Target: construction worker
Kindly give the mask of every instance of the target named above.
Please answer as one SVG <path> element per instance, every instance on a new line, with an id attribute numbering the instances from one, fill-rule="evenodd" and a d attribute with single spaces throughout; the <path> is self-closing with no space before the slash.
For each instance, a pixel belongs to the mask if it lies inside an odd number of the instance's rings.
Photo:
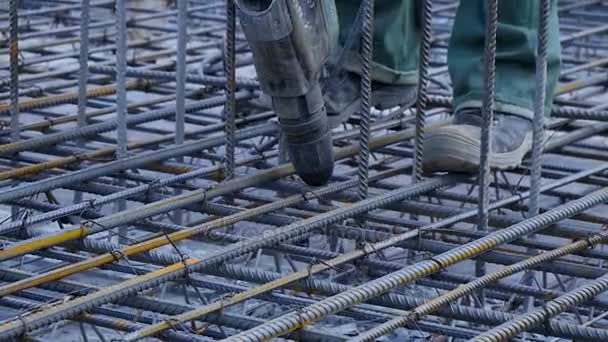
<path id="1" fill-rule="evenodd" d="M 508 168 L 518 166 L 531 147 L 532 133 L 533 101 L 535 90 L 535 62 L 539 16 L 539 0 L 500 0 L 498 9 L 495 114 L 491 167 Z M 424 152 L 424 167 L 427 172 L 444 171 L 454 171 L 463 172 L 477 170 L 479 163 L 481 112 L 483 90 L 485 19 L 487 0 L 462 0 L 457 11 L 448 51 L 448 65 L 453 88 L 453 124 L 427 131 Z M 415 97 L 420 37 L 420 1 L 404 0 L 375 0 L 375 24 L 374 63 L 372 73 L 374 82 L 372 99 L 377 104 L 387 107 L 410 102 Z M 358 102 L 360 63 L 354 50 L 342 67 L 351 72 L 341 85 L 327 90 L 325 96 L 328 115 L 346 117 L 354 111 Z M 551 105 L 560 70 L 560 47 L 557 2 L 553 0 L 549 23 L 548 76 L 546 113 L 550 113 Z M 350 30 L 359 6 L 358 1 L 336 0 L 342 40 Z"/>
<path id="2" fill-rule="evenodd" d="M 499 0 L 496 61 L 496 88 L 491 167 L 504 169 L 518 166 L 531 147 L 537 37 L 540 16 L 538 0 Z M 448 51 L 448 64 L 453 90 L 453 122 L 445 126 L 428 130 L 425 138 L 423 166 L 426 172 L 470 172 L 478 168 L 480 156 L 481 107 L 484 90 L 483 85 L 486 0 L 461 0 L 458 8 Z M 375 0 L 374 50 L 372 72 L 372 105 L 384 108 L 415 103 L 417 87 L 421 28 L 422 0 Z M 334 28 L 330 25 L 339 25 L 339 45 L 352 47 L 338 65 L 344 73 L 337 82 L 331 82 L 323 88 L 324 103 L 330 127 L 335 127 L 347 119 L 359 108 L 360 74 L 361 69 L 358 44 L 346 44 L 353 28 L 360 29 L 355 20 L 361 1 L 335 0 L 338 21 L 327 20 L 329 36 Z M 552 0 L 549 22 L 548 73 L 546 113 L 549 113 L 560 71 L 560 48 L 557 1 Z M 243 3 L 256 4 L 248 8 L 261 10 L 270 6 L 276 6 L 277 0 L 236 0 L 242 7 Z M 306 0 L 297 5 L 299 9 L 291 12 L 292 17 L 306 6 L 313 7 L 315 2 Z M 306 169 L 311 163 L 300 167 L 304 172 L 328 169 L 317 166 Z M 251 45 L 254 30 L 249 26 L 245 30 Z M 254 49 L 256 67 L 265 62 L 255 55 L 262 55 Z M 291 6 L 299 0 L 289 0 L 285 6 Z M 324 1 L 316 4 L 327 5 Z"/>

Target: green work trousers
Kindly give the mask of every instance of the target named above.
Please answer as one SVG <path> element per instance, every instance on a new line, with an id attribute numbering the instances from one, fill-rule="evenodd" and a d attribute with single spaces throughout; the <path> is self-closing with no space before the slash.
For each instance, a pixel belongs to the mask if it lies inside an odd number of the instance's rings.
<path id="1" fill-rule="evenodd" d="M 539 9 L 539 0 L 499 0 L 497 39 L 496 78 L 496 110 L 530 118 L 533 116 L 533 100 L 535 91 L 537 34 L 540 16 Z M 392 84 L 416 84 L 418 75 L 418 62 L 421 33 L 422 1 L 414 0 L 375 0 L 374 62 L 371 75 L 375 81 Z M 487 1 L 482 0 L 461 0 L 456 16 L 448 50 L 448 66 L 453 88 L 454 110 L 480 107 L 483 91 L 485 21 Z M 549 22 L 548 70 L 546 112 L 549 114 L 560 72 L 560 42 L 557 1 L 552 0 Z M 351 0 L 335 0 L 340 22 L 340 40 L 343 45 L 351 30 L 360 2 Z M 349 71 L 360 72 L 360 60 L 355 50 L 347 53 L 342 65 Z"/>

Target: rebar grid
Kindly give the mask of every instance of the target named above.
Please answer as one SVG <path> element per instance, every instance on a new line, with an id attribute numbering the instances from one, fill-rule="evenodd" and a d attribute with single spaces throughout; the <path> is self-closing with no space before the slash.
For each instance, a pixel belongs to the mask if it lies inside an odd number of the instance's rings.
<path id="1" fill-rule="evenodd" d="M 398 341 L 439 335 L 465 341 L 484 333 L 494 336 L 525 334 L 527 340 L 602 340 L 606 336 L 608 301 L 597 294 L 605 289 L 605 210 L 608 152 L 605 142 L 608 127 L 606 110 L 605 68 L 608 63 L 608 7 L 601 1 L 559 0 L 564 66 L 552 118 L 547 120 L 543 145 L 541 116 L 537 117 L 535 153 L 519 168 L 491 173 L 485 184 L 461 175 L 434 176 L 411 185 L 410 174 L 416 179 L 423 127 L 445 124 L 451 103 L 446 64 L 447 45 L 457 3 L 451 0 L 426 1 L 424 36 L 420 98 L 416 108 L 372 109 L 361 127 L 347 123 L 334 131 L 337 165 L 331 185 L 309 189 L 296 177 L 290 164 L 280 165 L 277 126 L 268 122 L 275 115 L 256 100 L 260 94 L 246 42 L 238 27 L 231 26 L 232 1 L 190 0 L 186 2 L 144 1 L 64 0 L 60 2 L 21 0 L 0 7 L 0 28 L 9 33 L 0 40 L 0 49 L 7 58 L 0 60 L 0 238 L 0 341 L 26 334 L 30 339 L 47 340 L 64 336 L 87 340 L 136 340 L 149 335 L 165 340 L 255 340 L 281 335 L 288 340 L 343 341 L 365 332 L 354 339 L 369 340 L 384 335 Z M 364 178 L 356 157 L 370 138 Z M 478 185 L 488 203 L 480 212 L 473 192 Z M 486 264 L 487 276 L 476 278 L 474 262 Z M 539 90 L 543 86 L 544 58 L 538 59 Z M 487 218 L 487 230 L 476 230 L 480 215 Z M 536 112 L 542 113 L 544 99 L 536 96 Z M 513 275 L 531 274 L 519 284 Z M 539 56 L 547 37 L 539 36 Z"/>

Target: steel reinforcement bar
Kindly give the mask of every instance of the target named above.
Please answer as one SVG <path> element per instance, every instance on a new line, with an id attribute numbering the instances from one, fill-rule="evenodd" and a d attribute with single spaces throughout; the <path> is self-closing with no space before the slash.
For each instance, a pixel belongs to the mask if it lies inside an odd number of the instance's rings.
<path id="1" fill-rule="evenodd" d="M 456 263 L 475 256 L 500 245 L 541 230 L 550 224 L 566 218 L 604 202 L 608 200 L 608 188 L 604 188 L 582 198 L 568 203 L 500 231 L 493 232 L 484 237 L 412 265 L 401 270 L 387 275 L 359 286 L 351 290 L 326 299 L 316 304 L 290 314 L 285 315 L 270 321 L 256 328 L 228 338 L 229 341 L 260 341 L 272 338 L 307 325 L 328 315 L 387 292 L 396 287 L 436 272 Z M 386 243 L 390 243 L 391 238 Z"/>
<path id="2" fill-rule="evenodd" d="M 131 222 L 159 214 L 191 204 L 208 200 L 215 197 L 228 194 L 258 184 L 275 180 L 292 174 L 296 171 L 291 164 L 286 164 L 262 171 L 250 176 L 234 179 L 209 189 L 201 189 L 169 198 L 163 201 L 146 205 L 141 207 L 111 215 L 92 223 L 51 236 L 39 237 L 22 241 L 10 247 L 0 251 L 0 261 L 8 259 L 44 248 L 52 246 Z M 225 140 L 224 135 L 204 140 L 205 145 L 200 141 L 169 147 L 162 150 L 143 153 L 135 156 L 74 172 L 66 176 L 59 176 L 43 181 L 43 185 L 35 186 L 31 184 L 15 188 L 9 193 L 0 194 L 0 202 L 25 196 L 29 194 L 41 192 L 58 187 L 57 183 L 65 185 L 71 182 L 88 180 L 110 172 L 115 172 L 161 159 L 173 157 L 183 150 L 194 151 L 223 144 Z M 374 139 L 370 144 L 372 148 L 376 148 L 392 144 L 409 137 L 413 134 L 412 130 L 405 130 Z M 269 133 L 274 131 L 276 126 L 270 124 L 255 128 L 238 132 L 236 137 L 243 138 L 259 135 L 260 131 Z M 356 154 L 359 146 L 342 147 L 336 151 L 336 159 L 342 159 Z"/>
<path id="3" fill-rule="evenodd" d="M 183 277 L 185 273 L 199 270 L 210 265 L 216 265 L 223 262 L 259 249 L 265 246 L 271 246 L 287 241 L 299 238 L 317 229 L 321 229 L 329 225 L 403 199 L 412 196 L 418 195 L 453 183 L 463 177 L 448 176 L 423 182 L 415 186 L 397 190 L 363 201 L 300 221 L 277 230 L 269 236 L 237 243 L 225 248 L 203 260 L 192 258 L 184 259 L 184 261 L 145 275 L 136 277 L 121 283 L 45 311 L 28 316 L 25 321 L 12 321 L 0 326 L 0 338 L 12 338 L 23 333 L 27 326 L 31 329 L 49 324 L 53 322 L 71 317 L 103 303 L 113 302 L 117 299 L 139 291 L 159 285 L 165 282 Z"/>
<path id="4" fill-rule="evenodd" d="M 443 306 L 449 305 L 461 298 L 502 279 L 522 271 L 533 269 L 538 265 L 552 261 L 563 256 L 571 254 L 595 247 L 596 245 L 605 243 L 608 239 L 608 233 L 603 232 L 590 237 L 561 247 L 552 251 L 546 252 L 488 274 L 475 280 L 457 287 L 457 288 L 427 302 L 420 306 L 408 311 L 407 314 L 389 321 L 350 340 L 354 342 L 373 341 L 377 338 L 387 334 L 396 329 L 408 325 L 412 325 L 423 317 L 436 311 Z M 504 340 L 508 337 L 506 337 L 498 340 Z"/>

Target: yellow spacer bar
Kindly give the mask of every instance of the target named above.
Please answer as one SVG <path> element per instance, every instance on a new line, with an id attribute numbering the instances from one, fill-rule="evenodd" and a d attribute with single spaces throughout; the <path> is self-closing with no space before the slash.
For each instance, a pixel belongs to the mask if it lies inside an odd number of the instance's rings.
<path id="1" fill-rule="evenodd" d="M 120 252 L 126 256 L 138 254 L 166 245 L 172 242 L 177 242 L 214 229 L 236 223 L 253 215 L 258 215 L 274 209 L 272 204 L 262 206 L 217 219 L 209 222 L 172 233 L 167 236 L 162 236 L 122 248 Z M 42 284 L 49 281 L 58 280 L 67 276 L 113 262 L 116 258 L 110 252 L 93 258 L 39 275 L 16 282 L 0 286 L 0 296 L 4 296 Z M 71 240 L 86 237 L 90 232 L 90 228 L 82 226 L 79 230 L 64 232 L 57 235 L 38 239 L 34 241 L 0 251 L 0 260 L 6 260 L 10 258 L 29 253 L 63 243 Z M 394 143 L 402 140 L 413 134 L 413 130 L 407 130 L 372 140 L 372 146 L 377 147 Z M 336 154 L 337 158 L 344 158 L 357 152 L 356 145 L 344 148 L 338 149 Z M 292 198 L 301 201 L 301 196 L 297 195 Z M 282 204 L 288 205 L 287 198 Z M 437 124 L 444 124 L 443 121 Z"/>
<path id="2" fill-rule="evenodd" d="M 202 260 L 195 258 L 190 258 L 180 262 L 176 263 L 162 269 L 139 276 L 130 279 L 115 285 L 103 289 L 93 293 L 64 303 L 36 313 L 14 320 L 5 323 L 0 326 L 0 331 L 5 331 L 11 329 L 24 329 L 28 322 L 35 322 L 45 317 L 67 310 L 91 303 L 101 298 L 107 297 L 118 290 L 135 286 L 141 283 L 182 269 L 186 267 L 200 262 Z"/>
<path id="3" fill-rule="evenodd" d="M 48 103 L 52 104 L 57 102 L 61 102 L 71 100 L 75 100 L 79 97 L 77 92 L 68 93 L 38 98 L 20 101 L 19 106 L 19 110 L 25 110 L 31 107 L 35 107 L 45 105 Z M 87 91 L 87 97 L 91 98 L 111 95 L 115 93 L 116 89 L 115 85 L 110 85 L 106 86 L 103 86 L 91 89 Z M 126 86 L 128 90 L 143 87 L 142 81 L 138 80 L 130 80 Z M 6 111 L 10 109 L 10 104 L 0 104 L 0 111 Z M 51 104 L 46 106 L 52 106 Z"/>
<path id="4" fill-rule="evenodd" d="M 50 247 L 72 240 L 84 237 L 88 235 L 90 231 L 90 227 L 82 226 L 80 228 L 74 229 L 61 234 L 51 236 L 44 238 L 35 238 L 30 242 L 0 251 L 0 260 L 5 260 L 34 251 Z"/>

